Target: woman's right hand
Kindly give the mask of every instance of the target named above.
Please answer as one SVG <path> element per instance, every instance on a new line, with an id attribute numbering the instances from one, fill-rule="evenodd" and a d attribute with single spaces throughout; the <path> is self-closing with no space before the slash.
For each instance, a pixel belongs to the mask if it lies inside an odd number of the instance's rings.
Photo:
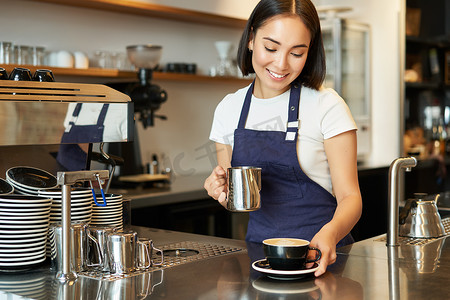
<path id="1" fill-rule="evenodd" d="M 227 207 L 227 175 L 225 170 L 221 166 L 217 166 L 212 172 L 210 176 L 205 180 L 204 187 L 210 196 L 219 202 L 222 206 Z"/>

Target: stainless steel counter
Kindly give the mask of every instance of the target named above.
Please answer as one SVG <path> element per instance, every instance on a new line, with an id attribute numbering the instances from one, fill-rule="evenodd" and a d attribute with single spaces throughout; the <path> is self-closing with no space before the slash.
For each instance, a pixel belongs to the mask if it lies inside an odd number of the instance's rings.
<path id="1" fill-rule="evenodd" d="M 162 268 L 152 267 L 153 271 L 117 280 L 101 280 L 80 276 L 75 283 L 62 285 L 55 280 L 47 265 L 43 265 L 37 270 L 21 273 L 0 273 L 0 288 L 5 299 L 15 299 L 8 292 L 36 299 L 202 299 L 370 299 L 448 299 L 450 266 L 450 240 L 446 237 L 426 242 L 422 241 L 389 249 L 385 245 L 384 236 L 368 239 L 339 249 L 336 263 L 328 268 L 328 272 L 318 278 L 308 277 L 298 280 L 278 280 L 270 279 L 251 268 L 251 262 L 263 257 L 261 244 L 247 244 L 243 241 L 138 227 L 133 228 L 138 231 L 138 235 L 152 238 L 158 247 L 180 247 L 187 243 L 235 249 L 230 252 L 212 252 L 203 258 L 188 259 L 172 266 L 168 265 Z"/>

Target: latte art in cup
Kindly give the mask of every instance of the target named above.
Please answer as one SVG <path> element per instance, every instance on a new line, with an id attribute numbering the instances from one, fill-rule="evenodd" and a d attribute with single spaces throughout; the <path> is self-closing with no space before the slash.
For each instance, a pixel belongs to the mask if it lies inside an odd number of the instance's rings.
<path id="1" fill-rule="evenodd" d="M 265 244 L 279 246 L 305 246 L 309 245 L 309 242 L 305 240 L 289 238 L 271 238 L 273 239 L 268 239 L 263 242 Z"/>

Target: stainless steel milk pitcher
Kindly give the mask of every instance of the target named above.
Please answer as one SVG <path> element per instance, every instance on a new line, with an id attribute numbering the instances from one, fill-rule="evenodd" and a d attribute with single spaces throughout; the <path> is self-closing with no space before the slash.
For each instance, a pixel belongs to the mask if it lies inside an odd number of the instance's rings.
<path id="1" fill-rule="evenodd" d="M 78 273 L 79 272 L 85 271 L 90 267 L 97 266 L 103 262 L 100 259 L 99 264 L 91 264 L 88 262 L 89 240 L 91 240 L 95 246 L 97 252 L 100 253 L 101 250 L 97 241 L 92 235 L 90 235 L 87 229 L 88 227 L 87 223 L 81 222 L 73 222 L 70 227 L 70 231 L 71 247 L 70 251 L 71 259 L 71 271 Z M 52 268 L 58 272 L 62 271 L 62 257 L 63 253 L 62 248 L 62 225 L 58 223 L 50 225 L 49 233 L 51 248 L 51 260 Z"/>
<path id="2" fill-rule="evenodd" d="M 98 269 L 104 272 L 110 271 L 109 266 L 109 253 L 107 247 L 107 238 L 109 234 L 117 233 L 116 227 L 104 225 L 100 226 L 89 226 L 88 230 L 91 235 L 96 239 L 100 248 L 100 252 L 91 250 L 93 246 L 94 242 L 89 243 L 89 263 L 93 265 L 98 265 Z"/>
<path id="3" fill-rule="evenodd" d="M 261 172 L 261 168 L 248 166 L 244 166 L 240 167 L 233 167 L 227 169 L 228 186 L 227 207 L 228 210 L 238 212 L 253 211 L 260 208 Z"/>
<path id="4" fill-rule="evenodd" d="M 137 270 L 136 258 L 137 250 L 137 233 L 133 231 L 128 231 L 126 232 L 120 232 L 109 234 L 107 238 L 107 247 L 109 254 L 109 266 L 111 274 L 128 274 L 133 272 Z"/>

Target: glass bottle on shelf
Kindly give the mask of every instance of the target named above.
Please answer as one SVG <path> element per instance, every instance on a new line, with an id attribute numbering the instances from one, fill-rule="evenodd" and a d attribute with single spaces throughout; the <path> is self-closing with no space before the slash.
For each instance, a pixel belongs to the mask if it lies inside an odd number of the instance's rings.
<path id="1" fill-rule="evenodd" d="M 237 74 L 235 63 L 230 57 L 230 53 L 232 49 L 233 46 L 231 42 L 227 41 L 216 41 L 215 44 L 216 49 L 219 55 L 219 61 L 215 68 L 215 75 L 218 76 L 236 76 Z"/>

